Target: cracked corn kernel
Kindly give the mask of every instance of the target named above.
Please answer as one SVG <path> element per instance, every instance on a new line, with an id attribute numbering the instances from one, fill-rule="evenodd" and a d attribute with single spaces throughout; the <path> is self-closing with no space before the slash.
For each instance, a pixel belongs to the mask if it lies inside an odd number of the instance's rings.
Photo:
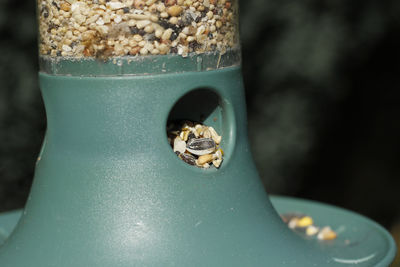
<path id="1" fill-rule="evenodd" d="M 306 233 L 308 236 L 312 236 L 318 233 L 319 232 L 319 228 L 313 225 L 311 225 L 306 228 Z"/>
<path id="2" fill-rule="evenodd" d="M 313 224 L 313 220 L 312 218 L 308 216 L 303 216 L 305 217 L 300 218 L 298 222 L 297 223 L 297 227 L 305 227 L 309 226 Z"/>
<path id="3" fill-rule="evenodd" d="M 337 235 L 329 226 L 325 226 L 327 227 L 322 228 L 316 237 L 320 240 L 331 240 L 336 239 Z"/>
<path id="4" fill-rule="evenodd" d="M 207 155 L 203 155 L 198 158 L 197 163 L 199 165 L 204 165 L 206 163 L 211 163 L 209 162 L 213 161 L 213 155 L 211 154 L 205 154 Z"/>

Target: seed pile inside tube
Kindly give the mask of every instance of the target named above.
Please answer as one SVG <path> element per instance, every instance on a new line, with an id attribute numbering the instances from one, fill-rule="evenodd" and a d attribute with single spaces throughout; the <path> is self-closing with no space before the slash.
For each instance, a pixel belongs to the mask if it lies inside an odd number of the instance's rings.
<path id="1" fill-rule="evenodd" d="M 168 140 L 177 156 L 186 163 L 201 168 L 209 168 L 213 166 L 218 169 L 221 165 L 223 160 L 223 151 L 219 146 L 223 138 L 216 132 L 214 128 L 198 123 L 194 123 L 186 120 L 185 122 L 176 124 L 172 122 L 167 128 Z"/>
<path id="2" fill-rule="evenodd" d="M 281 216 L 282 220 L 287 224 L 289 228 L 293 230 L 304 234 L 310 237 L 316 236 L 317 239 L 322 241 L 333 240 L 337 238 L 337 233 L 330 228 L 332 227 L 327 226 L 323 227 L 319 227 L 315 225 L 313 220 L 310 216 L 297 214 L 285 214 Z"/>
<path id="3" fill-rule="evenodd" d="M 237 32 L 237 12 L 236 1 L 226 0 L 38 0 L 39 34 L 40 55 L 44 55 L 52 57 L 67 57 L 78 58 L 89 57 L 104 58 L 124 56 L 177 54 L 186 57 L 190 53 L 219 52 L 223 55 L 227 50 L 237 48 L 239 44 Z"/>

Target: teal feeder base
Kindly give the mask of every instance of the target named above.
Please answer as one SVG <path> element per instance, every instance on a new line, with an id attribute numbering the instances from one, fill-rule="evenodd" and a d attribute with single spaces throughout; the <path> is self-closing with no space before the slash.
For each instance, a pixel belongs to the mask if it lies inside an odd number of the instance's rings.
<path id="1" fill-rule="evenodd" d="M 324 242 L 298 235 L 297 239 L 302 239 L 304 243 L 314 243 L 316 246 L 315 253 L 328 254 L 330 257 L 327 262 L 315 262 L 315 266 L 351 266 L 353 265 L 362 267 L 367 266 L 389 266 L 393 260 L 396 252 L 396 247 L 392 238 L 388 232 L 379 225 L 372 221 L 364 217 L 349 211 L 320 203 L 305 200 L 283 197 L 272 196 L 270 199 L 275 209 L 281 214 L 296 211 L 311 215 L 319 225 L 330 225 L 339 232 L 338 238 L 334 241 Z M 0 218 L 0 231 L 1 235 L 0 244 L 10 235 L 22 214 L 22 210 L 3 214 Z M 313 266 L 299 263 L 298 264 L 282 261 L 281 266 Z M 265 254 L 269 250 L 265 247 Z M 268 262 L 263 266 L 269 266 Z"/>
<path id="2" fill-rule="evenodd" d="M 203 266 L 340 266 L 356 263 L 360 266 L 388 266 L 394 256 L 395 246 L 391 236 L 377 225 L 367 219 L 343 210 L 309 202 L 278 198 L 272 199 L 278 212 L 299 211 L 309 214 L 321 225 L 329 225 L 341 231 L 337 240 L 323 244 L 314 240 L 307 240 L 292 232 L 281 220 L 265 192 L 252 159 L 248 144 L 243 85 L 239 66 L 221 70 L 118 77 L 85 77 L 40 75 L 40 83 L 47 114 L 48 128 L 36 168 L 34 181 L 24 212 L 2 215 L 0 223 L 4 228 L 0 238 L 5 239 L 0 249 L 0 267 L 60 267 Z M 167 141 L 166 128 L 168 120 L 189 119 L 213 126 L 223 137 L 222 148 L 227 153 L 220 169 L 203 170 L 187 165 L 174 154 Z M 13 226 L 21 215 L 18 225 Z"/>

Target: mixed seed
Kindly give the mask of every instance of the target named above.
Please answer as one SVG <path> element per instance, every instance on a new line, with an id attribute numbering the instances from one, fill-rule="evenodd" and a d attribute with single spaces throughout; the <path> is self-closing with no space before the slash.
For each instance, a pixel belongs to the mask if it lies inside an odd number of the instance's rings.
<path id="1" fill-rule="evenodd" d="M 202 124 L 185 121 L 185 122 L 176 124 L 172 122 L 167 128 L 168 140 L 177 156 L 186 163 L 201 168 L 209 168 L 213 166 L 218 169 L 221 165 L 223 160 L 223 151 L 219 146 L 223 138 L 217 133 L 213 127 L 206 126 Z"/>
<path id="2" fill-rule="evenodd" d="M 185 57 L 192 52 L 198 53 L 213 52 L 217 51 L 223 54 L 229 49 L 238 48 L 237 23 L 237 8 L 235 0 L 37 0 L 39 20 L 40 55 L 46 55 L 52 57 L 70 57 L 74 58 L 93 57 L 106 59 L 114 56 L 155 55 L 178 54 Z"/>
<path id="3" fill-rule="evenodd" d="M 337 233 L 330 228 L 332 227 L 327 226 L 323 227 L 319 227 L 315 225 L 313 220 L 310 216 L 295 214 L 285 214 L 281 216 L 282 220 L 287 224 L 289 228 L 295 231 L 306 235 L 307 236 L 312 237 L 316 236 L 317 239 L 322 241 L 333 240 L 337 238 Z"/>

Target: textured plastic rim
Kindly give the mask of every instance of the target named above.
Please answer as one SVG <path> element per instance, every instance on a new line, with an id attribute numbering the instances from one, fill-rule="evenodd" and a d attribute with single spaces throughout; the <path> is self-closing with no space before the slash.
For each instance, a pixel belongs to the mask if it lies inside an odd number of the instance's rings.
<path id="1" fill-rule="evenodd" d="M 39 63 L 41 72 L 53 75 L 84 76 L 115 76 L 157 74 L 204 71 L 215 70 L 240 65 L 241 59 L 240 50 L 229 50 L 223 54 L 216 52 L 212 52 L 201 54 L 192 53 L 185 57 L 178 55 L 161 55 L 113 57 L 108 60 L 89 58 L 84 58 L 80 59 L 74 58 L 64 58 L 58 57 L 54 58 L 49 56 L 40 56 Z"/>

